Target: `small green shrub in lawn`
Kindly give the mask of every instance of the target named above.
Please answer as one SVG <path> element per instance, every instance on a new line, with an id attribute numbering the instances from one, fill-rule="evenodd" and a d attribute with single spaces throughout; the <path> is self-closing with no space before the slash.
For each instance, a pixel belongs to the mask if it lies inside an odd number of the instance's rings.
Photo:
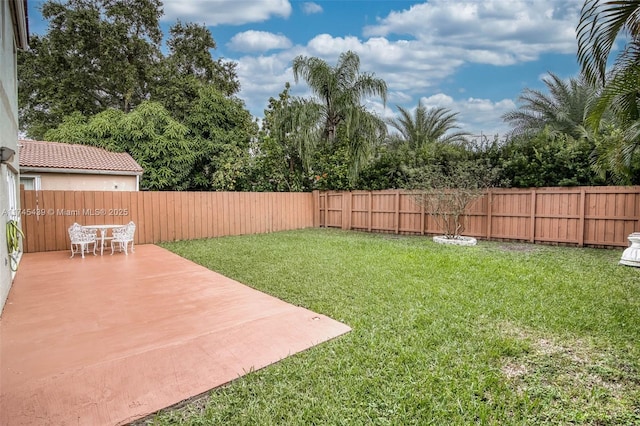
<path id="1" fill-rule="evenodd" d="M 617 265 L 622 250 L 603 250 L 482 242 L 476 247 L 441 246 L 424 237 L 405 237 L 316 229 L 250 236 L 232 237 L 165 244 L 166 248 L 222 274 L 294 304 L 322 313 L 351 326 L 352 332 L 243 377 L 210 393 L 207 398 L 177 410 L 163 412 L 147 422 L 154 424 L 315 425 L 543 424 L 640 425 L 640 270 Z"/>

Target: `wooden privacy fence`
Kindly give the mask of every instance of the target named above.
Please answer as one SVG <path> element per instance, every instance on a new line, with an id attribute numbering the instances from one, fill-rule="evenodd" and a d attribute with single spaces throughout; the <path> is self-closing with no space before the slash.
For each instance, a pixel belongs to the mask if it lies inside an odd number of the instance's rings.
<path id="1" fill-rule="evenodd" d="M 139 244 L 234 235 L 262 233 L 319 226 L 402 234 L 437 234 L 441 232 L 427 212 L 413 202 L 411 195 L 399 190 L 376 191 L 293 193 L 184 192 L 41 191 L 21 190 L 21 221 L 25 237 L 23 247 L 25 252 L 68 250 L 68 228 L 74 221 L 84 225 L 103 224 L 123 224 L 133 221 L 137 224 L 135 243 Z M 589 187 L 521 189 L 492 189 L 470 207 L 466 235 L 484 239 L 515 240 L 595 246 L 628 246 L 627 235 L 640 229 L 640 186 L 628 187 Z"/>
<path id="2" fill-rule="evenodd" d="M 69 246 L 68 227 L 75 222 L 85 225 L 102 224 L 125 224 L 132 220 L 136 225 L 135 244 L 141 244 L 232 235 L 263 233 L 314 226 L 314 196 L 310 193 L 251 193 L 229 192 L 120 192 L 98 191 L 41 191 L 21 190 L 21 223 L 25 235 L 23 247 L 24 252 L 67 250 Z"/>
<path id="3" fill-rule="evenodd" d="M 469 207 L 465 235 L 484 239 L 511 240 L 596 246 L 628 246 L 627 236 L 634 231 L 640 231 L 640 186 L 627 187 L 592 187 L 513 189 L 492 189 Z M 323 192 L 316 195 L 318 208 L 317 221 L 320 226 L 369 231 L 402 234 L 441 234 L 434 221 L 424 209 L 414 203 L 410 194 L 396 190 L 388 191 Z"/>

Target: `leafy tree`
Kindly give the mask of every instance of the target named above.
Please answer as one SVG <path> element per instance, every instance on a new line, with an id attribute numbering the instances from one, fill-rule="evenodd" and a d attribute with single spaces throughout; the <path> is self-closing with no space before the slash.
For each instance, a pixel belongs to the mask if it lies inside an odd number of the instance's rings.
<path id="1" fill-rule="evenodd" d="M 412 115 L 408 109 L 398 106 L 397 107 L 400 113 L 400 117 L 388 120 L 388 124 L 397 130 L 400 134 L 392 136 L 392 140 L 396 143 L 402 143 L 407 144 L 412 149 L 418 149 L 428 144 L 437 143 L 450 143 L 463 142 L 468 133 L 453 130 L 459 128 L 457 124 L 457 114 L 444 107 L 432 108 L 428 108 L 420 102 Z"/>
<path id="2" fill-rule="evenodd" d="M 550 93 L 546 94 L 540 91 L 526 88 L 518 99 L 521 103 L 518 109 L 507 113 L 502 118 L 513 126 L 512 136 L 525 135 L 533 136 L 545 129 L 553 132 L 562 133 L 577 138 L 588 136 L 585 126 L 585 118 L 590 99 L 595 91 L 585 80 L 572 78 L 565 82 L 555 74 L 550 73 L 543 81 Z"/>
<path id="3" fill-rule="evenodd" d="M 448 173 L 455 168 L 458 163 L 474 159 L 472 154 L 464 145 L 454 144 L 428 144 L 413 150 L 408 144 L 402 144 L 396 145 L 386 144 L 379 147 L 373 161 L 362 171 L 357 188 L 362 189 L 375 189 L 406 188 L 410 182 L 412 171 L 427 168 L 435 167 Z"/>
<path id="4" fill-rule="evenodd" d="M 67 0 L 63 1 L 47 0 L 42 6 L 42 16 L 50 22 L 45 36 L 32 36 L 29 51 L 18 53 L 20 124 L 30 137 L 39 138 L 62 122 L 63 118 L 77 111 L 88 117 L 111 108 L 127 113 L 146 99 L 161 102 L 179 121 L 183 120 L 202 87 L 211 85 L 226 95 L 233 95 L 239 88 L 234 63 L 212 58 L 211 51 L 216 45 L 208 29 L 201 25 L 176 23 L 171 29 L 168 43 L 169 53 L 166 59 L 160 51 L 162 36 L 159 24 L 162 15 L 161 0 Z"/>
<path id="5" fill-rule="evenodd" d="M 636 0 L 585 0 L 577 29 L 578 49 L 578 61 L 589 82 L 602 88 L 597 99 L 589 110 L 589 124 L 597 131 L 600 127 L 603 116 L 610 110 L 615 117 L 617 124 L 622 131 L 617 137 L 606 137 L 611 143 L 599 147 L 597 165 L 602 166 L 607 163 L 614 174 L 620 175 L 631 170 L 640 149 L 640 3 Z M 619 52 L 614 60 L 611 70 L 607 72 L 607 65 L 615 42 L 619 36 L 625 36 L 626 44 Z"/>
<path id="6" fill-rule="evenodd" d="M 379 96 L 386 102 L 387 87 L 384 80 L 377 78 L 372 74 L 360 72 L 360 58 L 353 52 L 349 51 L 341 54 L 334 68 L 321 59 L 314 57 L 297 56 L 293 62 L 293 72 L 296 83 L 303 78 L 317 98 L 312 102 L 299 102 L 294 117 L 298 123 L 308 126 L 309 122 L 313 120 L 313 124 L 300 134 L 309 141 L 303 144 L 310 146 L 321 143 L 331 145 L 337 142 L 347 145 L 350 174 L 352 181 L 357 177 L 360 169 L 366 162 L 372 151 L 372 145 L 386 133 L 386 126 L 382 120 L 364 108 L 361 104 L 362 98 L 368 96 Z"/>
<path id="7" fill-rule="evenodd" d="M 190 136 L 196 140 L 194 154 L 195 162 L 189 177 L 189 188 L 199 190 L 243 190 L 248 188 L 249 148 L 257 133 L 257 126 L 241 100 L 226 96 L 211 85 L 200 89 L 197 99 L 189 111 L 185 123 L 190 130 Z"/>
<path id="8" fill-rule="evenodd" d="M 301 191 L 307 188 L 305 184 L 306 179 L 302 174 L 299 167 L 290 168 L 291 161 L 288 157 L 284 147 L 278 140 L 262 131 L 261 131 L 258 137 L 258 142 L 252 151 L 254 154 L 251 161 L 249 183 L 249 190 L 261 192 L 292 192 Z"/>
<path id="9" fill-rule="evenodd" d="M 397 189 L 406 187 L 406 166 L 413 161 L 417 161 L 420 153 L 410 149 L 407 145 L 402 145 L 392 148 L 387 144 L 381 146 L 377 149 L 373 159 L 360 173 L 356 189 L 371 190 Z"/>
<path id="10" fill-rule="evenodd" d="M 351 190 L 356 189 L 355 183 L 350 172 L 349 165 L 351 162 L 350 154 L 346 143 L 342 140 L 338 138 L 338 143 L 332 145 L 326 144 L 319 145 L 318 149 L 315 153 L 314 158 L 314 166 L 316 171 L 311 175 L 311 189 L 328 190 Z"/>
<path id="11" fill-rule="evenodd" d="M 155 85 L 152 89 L 152 97 L 162 103 L 178 120 L 183 120 L 191 106 L 198 96 L 199 90 L 206 86 L 211 85 L 226 96 L 236 94 L 240 87 L 235 69 L 237 64 L 220 59 L 214 60 L 210 51 L 216 48 L 216 44 L 211 33 L 205 26 L 192 23 L 183 24 L 179 21 L 170 28 L 170 37 L 167 43 L 169 53 L 167 57 L 163 58 L 156 69 L 157 78 L 162 84 Z"/>
<path id="12" fill-rule="evenodd" d="M 408 188 L 416 204 L 424 207 L 425 211 L 431 216 L 443 233 L 445 238 L 454 239 L 460 238 L 464 232 L 466 226 L 467 210 L 472 203 L 481 198 L 488 187 L 492 186 L 497 178 L 497 172 L 490 168 L 483 161 L 460 161 L 450 171 L 434 165 L 410 170 L 410 177 Z"/>
<path id="13" fill-rule="evenodd" d="M 472 152 L 467 151 L 466 132 L 457 131 L 457 114 L 444 107 L 426 108 L 420 101 L 414 112 L 399 106 L 400 117 L 388 120 L 388 124 L 397 130 L 397 134 L 390 135 L 384 144 L 379 147 L 373 161 L 365 168 L 358 184 L 359 189 L 370 189 L 405 188 L 409 183 L 410 176 L 407 171 L 430 167 L 437 167 L 448 172 L 457 162 L 469 160 Z"/>
<path id="14" fill-rule="evenodd" d="M 314 125 L 317 121 L 318 110 L 308 100 L 289 96 L 290 86 L 287 82 L 284 89 L 277 98 L 270 98 L 268 107 L 265 111 L 262 127 L 254 152 L 252 187 L 257 190 L 280 191 L 298 191 L 309 189 L 312 158 L 316 149 L 316 137 L 310 137 L 306 132 L 313 132 L 317 130 Z"/>
<path id="15" fill-rule="evenodd" d="M 284 91 L 279 96 L 279 100 L 270 99 L 268 108 L 265 112 L 263 126 L 266 132 L 281 143 L 287 158 L 290 171 L 294 171 L 297 164 L 300 165 L 303 173 L 309 173 L 311 166 L 311 160 L 316 148 L 320 128 L 317 124 L 320 116 L 320 109 L 318 105 L 309 100 L 297 97 L 291 97 L 289 93 L 290 85 L 286 82 Z"/>
<path id="16" fill-rule="evenodd" d="M 158 23 L 162 13 L 160 0 L 140 0 L 133 3 L 125 0 L 68 0 L 64 4 L 53 1 L 44 2 L 41 15 L 50 22 L 46 36 L 31 36 L 31 51 L 20 52 L 18 58 L 20 121 L 30 136 L 41 137 L 47 129 L 54 127 L 67 115 L 79 111 L 88 116 L 109 108 L 115 108 L 127 112 L 147 98 L 148 86 L 152 83 L 151 70 L 158 60 L 160 43 L 162 36 Z"/>
<path id="17" fill-rule="evenodd" d="M 141 188 L 149 190 L 181 190 L 188 189 L 189 177 L 194 164 L 194 153 L 199 151 L 196 141 L 187 138 L 188 128 L 172 118 L 167 110 L 158 103 L 146 101 L 127 114 L 119 110 L 110 109 L 88 118 L 77 112 L 67 117 L 60 126 L 47 132 L 44 140 L 84 144 L 99 147 L 118 152 L 128 152 L 142 167 L 144 171 L 141 182 Z"/>
<path id="18" fill-rule="evenodd" d="M 640 184 L 640 150 L 634 148 L 634 144 L 630 144 L 623 129 L 619 126 L 611 123 L 599 126 L 599 136 L 595 142 L 595 146 L 591 156 L 592 166 L 599 179 L 606 180 L 607 183 L 621 185 L 636 185 Z"/>
<path id="19" fill-rule="evenodd" d="M 501 157 L 501 178 L 515 187 L 531 187 L 597 185 L 605 184 L 605 180 L 597 175 L 591 166 L 591 156 L 595 146 L 592 141 L 584 138 L 575 139 L 568 135 L 562 133 L 558 134 L 547 129 L 533 136 L 522 135 L 511 140 L 502 148 Z"/>

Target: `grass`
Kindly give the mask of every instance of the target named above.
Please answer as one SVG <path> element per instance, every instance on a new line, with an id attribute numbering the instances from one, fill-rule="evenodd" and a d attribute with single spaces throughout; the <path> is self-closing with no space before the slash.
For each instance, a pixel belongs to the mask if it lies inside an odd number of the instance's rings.
<path id="1" fill-rule="evenodd" d="M 162 412 L 147 422 L 156 425 L 178 424 L 191 425 L 296 425 L 305 424 L 354 425 L 558 424 L 623 425 L 640 424 L 640 270 L 616 265 L 622 251 L 483 242 L 475 247 L 438 246 L 425 237 L 403 237 L 317 229 L 252 236 L 232 237 L 165 244 L 172 251 L 262 291 L 349 324 L 354 331 L 241 378 L 180 409 Z"/>

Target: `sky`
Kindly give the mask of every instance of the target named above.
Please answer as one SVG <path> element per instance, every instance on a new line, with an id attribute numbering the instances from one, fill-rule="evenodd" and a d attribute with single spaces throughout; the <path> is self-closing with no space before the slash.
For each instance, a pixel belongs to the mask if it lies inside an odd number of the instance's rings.
<path id="1" fill-rule="evenodd" d="M 164 15 L 161 23 L 164 34 L 178 20 L 203 24 L 209 28 L 217 44 L 213 55 L 237 62 L 237 71 L 241 85 L 240 97 L 254 116 L 261 119 L 270 97 L 277 97 L 287 81 L 292 84 L 292 95 L 311 96 L 303 80 L 295 84 L 291 68 L 292 60 L 299 55 L 319 57 L 335 66 L 340 53 L 351 50 L 360 56 L 362 70 L 386 81 L 389 96 L 385 105 L 380 98 L 364 99 L 364 105 L 384 118 L 397 116 L 397 105 L 412 111 L 420 102 L 427 107 L 445 107 L 456 113 L 461 129 L 475 135 L 504 135 L 510 128 L 500 117 L 518 106 L 518 98 L 525 88 L 546 91 L 543 79 L 550 71 L 564 79 L 577 76 L 579 69 L 576 59 L 577 46 L 575 32 L 583 0 L 434 0 L 424 1 L 386 0 L 333 0 L 321 1 L 257 0 L 164 0 Z M 38 12 L 41 1 L 29 0 L 29 21 L 31 33 L 44 34 L 48 26 Z"/>

